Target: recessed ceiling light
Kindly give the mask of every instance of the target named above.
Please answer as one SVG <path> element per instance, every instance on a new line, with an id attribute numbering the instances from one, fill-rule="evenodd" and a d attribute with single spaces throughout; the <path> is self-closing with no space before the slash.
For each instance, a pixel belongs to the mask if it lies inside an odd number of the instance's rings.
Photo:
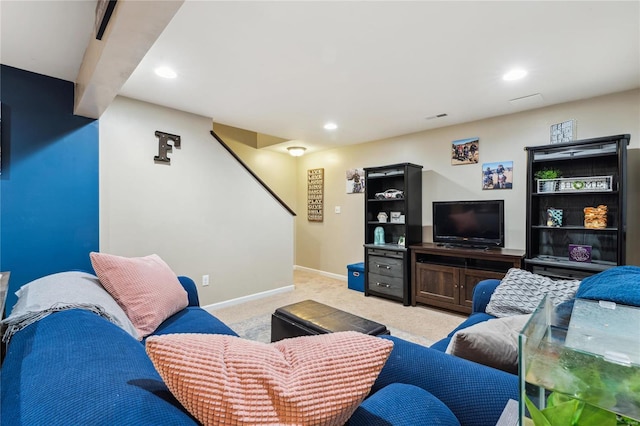
<path id="1" fill-rule="evenodd" d="M 324 127 L 325 130 L 333 130 L 337 129 L 338 125 L 332 122 L 329 122 L 325 124 Z"/>
<path id="2" fill-rule="evenodd" d="M 514 69 L 510 71 L 503 75 L 503 80 L 507 81 L 511 81 L 520 79 L 526 76 L 528 72 L 522 69 Z"/>
<path id="3" fill-rule="evenodd" d="M 155 69 L 155 74 L 161 77 L 165 78 L 172 79 L 177 77 L 177 73 L 169 67 L 163 66 Z"/>

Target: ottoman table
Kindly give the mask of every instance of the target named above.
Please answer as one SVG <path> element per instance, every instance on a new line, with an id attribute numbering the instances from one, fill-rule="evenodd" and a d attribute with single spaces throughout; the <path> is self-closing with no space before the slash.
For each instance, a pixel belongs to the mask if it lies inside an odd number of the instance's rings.
<path id="1" fill-rule="evenodd" d="M 271 316 L 271 341 L 273 342 L 292 337 L 322 334 L 343 331 L 356 331 L 371 335 L 390 335 L 389 331 L 385 325 L 363 318 L 312 300 L 307 300 L 278 308 Z"/>

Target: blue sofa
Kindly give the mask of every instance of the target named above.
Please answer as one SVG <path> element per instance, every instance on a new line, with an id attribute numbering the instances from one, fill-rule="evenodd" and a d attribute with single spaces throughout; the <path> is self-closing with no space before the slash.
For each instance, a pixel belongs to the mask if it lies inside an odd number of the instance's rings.
<path id="1" fill-rule="evenodd" d="M 198 423 L 177 401 L 164 384 L 145 352 L 144 344 L 104 318 L 86 310 L 71 309 L 49 315 L 19 331 L 11 339 L 1 371 L 1 386 L 0 417 L 2 425 L 190 425 Z M 518 381 L 516 376 L 462 359 L 391 336 L 381 336 L 394 342 L 392 353 L 367 397 L 350 419 L 349 425 L 414 425 L 418 424 L 465 425 L 495 425 L 509 399 L 518 399 Z M 178 278 L 188 293 L 189 306 L 163 322 L 154 334 L 183 333 L 217 333 L 235 335 L 234 331 L 200 307 L 195 283 L 187 277 Z"/>
<path id="2" fill-rule="evenodd" d="M 470 316 L 444 338 L 432 345 L 431 348 L 444 352 L 446 349 L 453 336 L 457 331 L 471 326 L 478 323 L 486 321 L 495 317 L 485 312 L 487 305 L 489 302 L 492 294 L 500 283 L 500 280 L 494 279 L 487 279 L 478 283 L 474 288 L 472 300 L 472 312 Z"/>

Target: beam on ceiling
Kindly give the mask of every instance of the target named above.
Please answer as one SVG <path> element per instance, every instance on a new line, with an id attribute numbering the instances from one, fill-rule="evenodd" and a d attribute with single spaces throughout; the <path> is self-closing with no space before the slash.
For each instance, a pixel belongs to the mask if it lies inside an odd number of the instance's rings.
<path id="1" fill-rule="evenodd" d="M 94 33 L 88 45 L 76 80 L 74 110 L 74 114 L 97 119 L 106 109 L 116 96 L 121 88 L 185 1 L 183 0 L 159 1 L 139 1 L 121 0 L 116 3 L 115 8 L 101 40 L 97 40 Z"/>

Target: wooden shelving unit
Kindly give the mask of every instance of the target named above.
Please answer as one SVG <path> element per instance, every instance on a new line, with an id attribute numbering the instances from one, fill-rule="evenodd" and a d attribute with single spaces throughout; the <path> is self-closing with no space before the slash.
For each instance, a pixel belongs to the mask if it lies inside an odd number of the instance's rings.
<path id="1" fill-rule="evenodd" d="M 580 279 L 618 265 L 625 265 L 626 225 L 626 177 L 627 147 L 630 135 L 617 135 L 558 144 L 553 144 L 526 148 L 528 157 L 527 177 L 526 259 L 524 264 L 529 271 L 553 277 Z M 606 226 L 599 228 L 585 226 L 584 207 L 607 206 Z M 563 173 L 561 178 L 553 179 L 549 186 L 535 179 L 536 171 L 549 168 L 558 169 Z M 548 226 L 548 209 L 562 210 L 562 223 L 558 226 Z M 580 249 L 586 254 L 590 252 L 590 260 L 582 262 L 576 261 L 574 256 L 569 256 L 570 244 L 573 250 Z"/>
<path id="2" fill-rule="evenodd" d="M 422 241 L 422 166 L 409 163 L 402 163 L 386 166 L 365 168 L 365 296 L 374 295 L 400 301 L 405 305 L 411 305 L 409 255 L 408 246 Z M 384 234 L 384 244 L 376 244 L 375 232 L 377 228 L 381 228 Z M 388 198 L 378 195 L 392 189 L 399 191 Z M 387 216 L 387 222 L 380 222 L 377 217 L 383 211 Z M 392 220 L 392 212 L 401 215 L 402 220 Z M 404 245 L 397 244 L 404 237 Z"/>

